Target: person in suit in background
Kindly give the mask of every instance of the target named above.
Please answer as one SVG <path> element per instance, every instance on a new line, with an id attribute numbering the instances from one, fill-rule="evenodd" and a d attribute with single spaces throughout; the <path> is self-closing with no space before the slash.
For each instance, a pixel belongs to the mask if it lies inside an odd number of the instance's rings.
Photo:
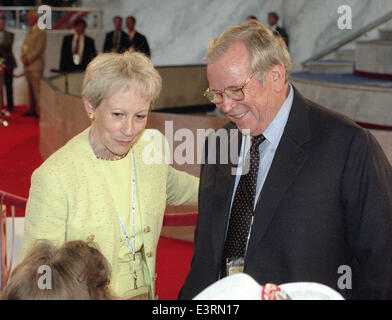
<path id="1" fill-rule="evenodd" d="M 38 13 L 35 11 L 28 11 L 26 19 L 28 24 L 31 28 L 27 32 L 22 47 L 21 54 L 21 58 L 24 68 L 25 76 L 28 84 L 28 88 L 30 99 L 29 110 L 23 116 L 33 116 L 39 119 L 39 109 L 40 87 L 40 81 L 43 75 L 46 44 L 46 31 L 39 28 L 37 24 L 38 20 Z"/>
<path id="2" fill-rule="evenodd" d="M 6 89 L 7 99 L 7 103 L 8 111 L 12 112 L 14 108 L 13 97 L 13 71 L 16 66 L 16 62 L 13 54 L 12 49 L 14 38 L 14 34 L 5 30 L 6 22 L 5 17 L 0 17 L 0 58 L 4 58 L 4 64 L 5 68 L 4 73 L 4 82 Z"/>
<path id="3" fill-rule="evenodd" d="M 151 57 L 150 47 L 146 38 L 143 34 L 140 33 L 135 30 L 136 21 L 136 17 L 130 16 L 126 18 L 126 26 L 128 30 L 128 35 L 130 44 L 129 49 L 129 50 L 134 51 L 141 52 L 145 54 L 149 57 Z"/>
<path id="4" fill-rule="evenodd" d="M 252 20 L 256 20 L 257 21 L 258 20 L 256 16 L 252 15 L 250 15 L 246 17 L 246 21 Z"/>
<path id="5" fill-rule="evenodd" d="M 79 72 L 85 71 L 88 64 L 97 54 L 94 41 L 90 36 L 85 35 L 85 30 L 88 24 L 82 19 L 78 19 L 74 24 L 74 29 L 75 31 L 73 35 L 64 36 L 61 49 L 60 70 L 66 72 L 81 71 Z"/>
<path id="6" fill-rule="evenodd" d="M 392 299 L 392 168 L 376 139 L 367 131 L 348 118 L 305 99 L 288 80 L 291 67 L 291 60 L 283 38 L 275 36 L 269 28 L 255 21 L 250 21 L 238 26 L 233 26 L 211 41 L 205 58 L 209 85 L 204 95 L 232 120 L 224 128 L 206 139 L 204 155 L 205 163 L 201 167 L 199 194 L 199 215 L 195 232 L 194 253 L 190 270 L 179 297 L 190 300 L 206 287 L 225 276 L 239 272 L 247 273 L 259 283 L 316 282 L 332 287 L 347 299 Z M 223 153 L 230 150 L 230 158 Z"/>
<path id="7" fill-rule="evenodd" d="M 283 27 L 278 26 L 279 16 L 276 12 L 269 12 L 268 15 L 268 23 L 270 26 L 275 35 L 280 35 L 284 40 L 287 46 L 288 48 L 289 46 L 289 37 L 286 31 Z"/>
<path id="8" fill-rule="evenodd" d="M 105 40 L 104 43 L 103 52 L 108 52 L 121 53 L 127 50 L 129 50 L 128 49 L 130 45 L 128 35 L 123 31 L 122 30 L 122 17 L 116 15 L 113 19 L 114 30 L 106 34 Z"/>

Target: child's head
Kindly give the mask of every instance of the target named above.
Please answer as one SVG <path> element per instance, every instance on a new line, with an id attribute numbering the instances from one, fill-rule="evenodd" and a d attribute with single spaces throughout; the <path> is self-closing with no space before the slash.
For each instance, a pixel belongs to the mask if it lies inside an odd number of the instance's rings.
<path id="1" fill-rule="evenodd" d="M 106 259 L 95 246 L 92 242 L 74 241 L 67 242 L 58 249 L 51 242 L 44 240 L 39 240 L 28 255 L 25 258 L 13 271 L 5 289 L 4 289 L 2 298 L 8 300 L 78 300 L 101 299 L 110 299 L 110 294 L 108 288 L 110 280 L 110 272 L 109 265 Z"/>

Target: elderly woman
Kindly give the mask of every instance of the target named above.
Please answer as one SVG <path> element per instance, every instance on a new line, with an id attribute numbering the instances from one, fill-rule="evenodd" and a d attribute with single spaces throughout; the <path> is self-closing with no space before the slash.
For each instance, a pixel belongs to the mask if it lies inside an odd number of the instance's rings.
<path id="1" fill-rule="evenodd" d="M 198 178 L 173 169 L 168 163 L 165 151 L 166 140 L 157 130 L 145 130 L 150 105 L 158 97 L 161 87 L 161 78 L 149 59 L 144 54 L 127 52 L 123 54 L 107 53 L 99 55 L 88 65 L 83 84 L 84 105 L 92 125 L 71 140 L 46 160 L 32 175 L 30 194 L 27 204 L 24 236 L 20 260 L 37 239 L 48 239 L 58 246 L 69 240 L 94 240 L 112 267 L 112 276 L 110 284 L 111 294 L 123 298 L 154 299 L 156 249 L 161 229 L 166 202 L 172 205 L 197 205 Z"/>

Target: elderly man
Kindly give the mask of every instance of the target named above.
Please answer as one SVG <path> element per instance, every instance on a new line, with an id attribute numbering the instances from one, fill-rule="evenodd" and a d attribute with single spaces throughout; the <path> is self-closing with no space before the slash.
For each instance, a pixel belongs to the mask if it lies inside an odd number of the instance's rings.
<path id="1" fill-rule="evenodd" d="M 226 138 L 221 133 L 207 137 L 205 148 L 206 163 L 201 168 L 199 195 L 199 216 L 195 234 L 194 254 L 190 270 L 179 296 L 183 299 L 190 299 L 212 283 L 229 274 L 245 272 L 261 284 L 268 282 L 279 284 L 290 282 L 308 281 L 321 283 L 338 290 L 345 298 L 392 299 L 392 169 L 383 152 L 373 136 L 349 119 L 305 99 L 288 81 L 291 64 L 290 57 L 282 38 L 274 36 L 268 28 L 254 21 L 230 28 L 210 43 L 206 56 L 209 87 L 204 94 L 233 122 L 225 126 Z M 239 158 L 222 163 L 222 150 L 228 150 L 238 142 Z M 210 146 L 216 142 L 216 150 Z"/>
<path id="2" fill-rule="evenodd" d="M 36 11 L 28 11 L 26 19 L 28 24 L 31 28 L 27 32 L 22 46 L 21 59 L 24 65 L 25 75 L 28 85 L 30 100 L 29 110 L 23 116 L 33 116 L 39 119 L 40 82 L 44 69 L 44 60 L 46 45 L 46 34 L 45 30 L 39 28 L 37 24 L 38 20 L 38 15 Z"/>

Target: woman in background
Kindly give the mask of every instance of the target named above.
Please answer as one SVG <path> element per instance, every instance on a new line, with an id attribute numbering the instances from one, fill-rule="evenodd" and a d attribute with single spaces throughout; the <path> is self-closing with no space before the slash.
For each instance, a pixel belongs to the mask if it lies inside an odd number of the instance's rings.
<path id="1" fill-rule="evenodd" d="M 83 97 L 85 109 L 91 121 L 91 126 L 73 138 L 64 146 L 49 157 L 32 175 L 30 192 L 26 209 L 25 228 L 20 260 L 37 239 L 48 239 L 58 246 L 69 240 L 95 240 L 112 267 L 111 290 L 112 295 L 129 299 L 154 299 L 156 249 L 161 230 L 166 203 L 173 205 L 197 205 L 198 178 L 172 168 L 168 163 L 165 150 L 166 140 L 157 130 L 145 129 L 151 104 L 158 97 L 161 87 L 161 78 L 149 59 L 144 54 L 127 52 L 123 54 L 107 53 L 99 55 L 88 65 L 83 84 Z"/>

